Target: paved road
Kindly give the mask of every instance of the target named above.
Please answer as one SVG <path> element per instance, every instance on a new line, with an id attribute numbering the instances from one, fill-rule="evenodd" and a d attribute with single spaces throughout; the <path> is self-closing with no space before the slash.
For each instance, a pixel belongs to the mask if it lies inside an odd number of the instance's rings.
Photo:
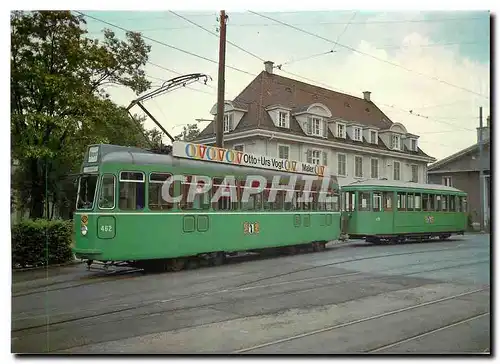
<path id="1" fill-rule="evenodd" d="M 282 257 L 239 259 L 224 266 L 172 273 L 147 275 L 137 272 L 107 276 L 93 272 L 86 272 L 83 265 L 57 269 L 47 274 L 26 272 L 14 275 L 13 292 L 12 351 L 19 353 L 59 352 L 64 353 L 296 353 L 467 353 L 490 352 L 490 241 L 488 235 L 470 235 L 443 242 L 381 246 L 353 242 L 333 246 L 324 252 Z"/>

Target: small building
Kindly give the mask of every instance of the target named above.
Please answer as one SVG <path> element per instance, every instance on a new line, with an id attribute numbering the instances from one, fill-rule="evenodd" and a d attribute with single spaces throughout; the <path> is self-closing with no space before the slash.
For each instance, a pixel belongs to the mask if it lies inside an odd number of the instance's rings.
<path id="1" fill-rule="evenodd" d="M 265 62 L 265 70 L 246 86 L 236 98 L 224 101 L 224 147 L 256 154 L 324 165 L 337 176 L 341 187 L 356 180 L 381 179 L 426 183 L 427 179 L 427 164 L 436 160 L 422 151 L 418 144 L 419 136 L 408 132 L 402 123 L 394 122 L 378 108 L 372 100 L 370 91 L 363 92 L 363 97 L 355 97 L 274 74 L 272 62 Z M 193 142 L 210 145 L 215 144 L 216 135 L 215 122 L 213 120 Z M 211 111 L 215 121 L 217 114 L 217 105 L 214 105 Z"/>
<path id="2" fill-rule="evenodd" d="M 480 194 L 480 172 L 479 139 L 482 134 L 483 141 L 483 178 L 481 182 L 483 184 L 484 214 L 484 225 L 489 230 L 491 192 L 490 169 L 490 119 L 488 116 L 486 125 L 481 129 L 477 127 L 477 140 L 476 144 L 464 149 L 429 166 L 428 171 L 428 182 L 454 187 L 464 191 L 468 194 L 468 206 L 471 219 L 473 224 L 480 224 L 481 197 Z"/>

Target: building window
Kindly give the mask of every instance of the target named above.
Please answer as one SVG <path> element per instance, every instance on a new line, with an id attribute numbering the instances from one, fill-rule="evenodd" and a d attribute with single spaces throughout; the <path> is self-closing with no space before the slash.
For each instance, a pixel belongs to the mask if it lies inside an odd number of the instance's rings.
<path id="1" fill-rule="evenodd" d="M 322 134 L 322 122 L 321 118 L 312 117 L 312 134 L 317 136 L 321 136 Z"/>
<path id="2" fill-rule="evenodd" d="M 314 164 L 319 165 L 320 163 L 321 152 L 318 150 L 313 150 L 312 153 L 312 164 Z"/>
<path id="3" fill-rule="evenodd" d="M 237 151 L 244 152 L 244 144 L 238 144 L 233 146 L 233 150 Z"/>
<path id="4" fill-rule="evenodd" d="M 337 174 L 340 176 L 346 176 L 346 155 L 344 154 L 338 154 L 338 169 Z"/>
<path id="5" fill-rule="evenodd" d="M 392 135 L 391 142 L 391 149 L 400 150 L 401 148 L 401 139 L 399 135 Z"/>
<path id="6" fill-rule="evenodd" d="M 345 125 L 343 124 L 337 124 L 337 137 L 342 138 L 346 138 L 346 132 Z"/>
<path id="7" fill-rule="evenodd" d="M 372 158 L 371 161 L 371 178 L 378 179 L 379 176 L 378 171 L 378 167 L 379 163 L 378 159 Z"/>
<path id="8" fill-rule="evenodd" d="M 233 114 L 231 113 L 229 114 L 225 114 L 224 117 L 223 122 L 224 134 L 233 130 Z"/>
<path id="9" fill-rule="evenodd" d="M 412 174 L 411 182 L 418 182 L 418 165 L 411 165 L 411 170 Z"/>
<path id="10" fill-rule="evenodd" d="M 357 177 L 359 178 L 363 176 L 362 169 L 362 164 L 363 160 L 361 156 L 355 156 L 354 160 L 355 162 L 355 177 Z"/>
<path id="11" fill-rule="evenodd" d="M 394 161 L 393 170 L 393 179 L 396 180 L 400 180 L 400 162 Z"/>
<path id="12" fill-rule="evenodd" d="M 357 141 L 362 141 L 361 132 L 361 128 L 357 127 L 355 127 L 354 130 L 354 140 Z"/>
<path id="13" fill-rule="evenodd" d="M 279 113 L 278 122 L 278 126 L 284 128 L 288 128 L 289 126 L 289 113 L 287 112 L 280 111 Z"/>
<path id="14" fill-rule="evenodd" d="M 378 144 L 378 138 L 377 131 L 373 130 L 370 130 L 370 143 L 374 144 Z"/>
<path id="15" fill-rule="evenodd" d="M 278 144 L 278 158 L 285 159 L 289 159 L 289 151 L 290 147 L 287 145 L 282 145 Z"/>
<path id="16" fill-rule="evenodd" d="M 415 139 L 411 139 L 411 150 L 413 151 L 417 151 L 417 140 Z"/>
<path id="17" fill-rule="evenodd" d="M 442 180 L 442 184 L 446 186 L 452 187 L 452 178 L 448 176 L 449 177 L 443 177 Z"/>

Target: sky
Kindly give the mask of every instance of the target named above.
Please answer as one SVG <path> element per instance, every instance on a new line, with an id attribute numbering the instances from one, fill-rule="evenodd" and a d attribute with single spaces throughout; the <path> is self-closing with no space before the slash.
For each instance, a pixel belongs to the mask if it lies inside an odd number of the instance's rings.
<path id="1" fill-rule="evenodd" d="M 263 60 L 269 60 L 282 65 L 282 69 L 274 72 L 280 75 L 360 97 L 363 91 L 371 91 L 371 99 L 395 122 L 401 122 L 409 132 L 420 136 L 419 145 L 425 152 L 439 160 L 475 143 L 477 138 L 476 129 L 479 125 L 479 106 L 483 107 L 484 122 L 489 114 L 490 94 L 490 13 L 486 11 L 365 11 L 361 10 L 264 12 L 228 11 L 227 40 L 249 52 L 245 52 L 230 44 L 226 45 L 226 64 L 242 71 L 226 68 L 225 99 L 233 99 L 264 67 Z M 102 29 L 111 28 L 120 38 L 124 37 L 124 31 L 103 22 L 107 22 L 128 30 L 139 31 L 145 36 L 164 44 L 145 39 L 152 47 L 146 71 L 154 86 L 180 74 L 203 73 L 213 77 L 208 85 L 194 84 L 188 89 L 180 89 L 146 102 L 148 109 L 172 135 L 180 133 L 183 125 L 196 122 L 195 119 L 213 119 L 210 110 L 216 102 L 219 41 L 216 31 L 218 26 L 216 11 L 175 11 L 178 15 L 165 11 L 81 11 L 98 19 L 86 18 L 89 37 L 102 38 Z M 137 96 L 129 90 L 119 87 L 108 89 L 117 104 L 127 105 Z M 268 18 L 288 24 L 327 39 L 322 39 L 284 25 Z M 167 44 L 209 59 L 213 62 L 170 48 Z M 211 34 L 182 18 L 178 14 L 216 34 Z M 146 127 L 151 128 L 155 124 L 148 119 Z M 208 121 L 198 123 L 201 129 L 207 125 Z M 137 107 L 131 111 L 141 114 L 141 110 Z"/>

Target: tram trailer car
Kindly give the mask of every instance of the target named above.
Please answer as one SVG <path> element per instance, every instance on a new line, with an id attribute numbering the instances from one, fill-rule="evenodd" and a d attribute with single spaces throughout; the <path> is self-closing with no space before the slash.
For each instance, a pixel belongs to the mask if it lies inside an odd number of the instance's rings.
<path id="1" fill-rule="evenodd" d="M 467 194 L 459 189 L 442 185 L 409 183 L 381 180 L 373 180 L 369 181 L 355 182 L 341 188 L 344 232 L 352 239 L 364 239 L 368 242 L 377 243 L 383 241 L 402 242 L 408 239 L 427 239 L 435 237 L 446 239 L 453 234 L 464 235 L 467 224 Z"/>
<path id="2" fill-rule="evenodd" d="M 160 154 L 137 148 L 111 145 L 91 145 L 86 151 L 79 178 L 77 204 L 74 220 L 75 238 L 74 252 L 77 258 L 86 260 L 89 268 L 93 261 L 105 263 L 105 267 L 119 263 L 147 269 L 179 270 L 192 265 L 198 265 L 203 259 L 212 265 L 222 264 L 227 253 L 273 248 L 285 248 L 292 253 L 305 246 L 321 252 L 328 241 L 338 239 L 340 234 L 340 196 L 336 176 L 330 176 L 329 189 L 330 203 L 281 203 L 279 190 L 276 203 L 266 203 L 262 192 L 247 203 L 231 202 L 228 197 L 223 197 L 216 203 L 209 203 L 216 186 L 204 195 L 199 195 L 198 205 L 187 203 L 184 197 L 180 203 L 169 203 L 163 200 L 161 191 L 163 184 L 170 175 L 184 175 L 187 181 L 176 181 L 169 191 L 172 196 L 179 196 L 182 188 L 186 197 L 191 177 L 197 175 L 208 176 L 213 179 L 214 185 L 221 182 L 225 176 L 235 176 L 238 183 L 244 184 L 248 175 L 260 175 L 266 178 L 269 188 L 274 175 L 280 175 L 283 186 L 293 174 L 258 168 L 181 158 L 168 154 Z M 240 198 L 242 189 L 237 187 Z"/>

